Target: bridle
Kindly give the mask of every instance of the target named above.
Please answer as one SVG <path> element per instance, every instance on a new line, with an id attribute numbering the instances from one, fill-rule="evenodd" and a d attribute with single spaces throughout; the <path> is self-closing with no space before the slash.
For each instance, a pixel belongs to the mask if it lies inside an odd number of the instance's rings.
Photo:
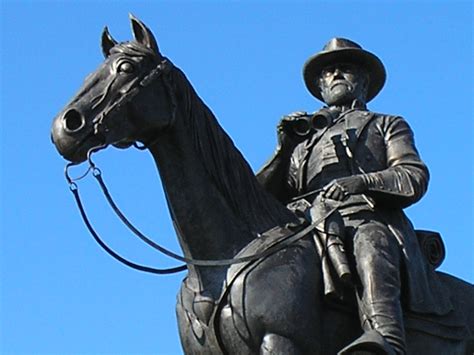
<path id="1" fill-rule="evenodd" d="M 203 260 L 184 257 L 173 252 L 154 242 L 133 225 L 118 207 L 112 197 L 103 179 L 101 171 L 92 160 L 92 155 L 108 146 L 108 144 L 102 144 L 90 149 L 87 154 L 88 168 L 84 174 L 76 178 L 72 178 L 69 172 L 70 168 L 78 163 L 68 163 L 65 168 L 65 176 L 82 218 L 91 235 L 101 248 L 116 260 L 136 270 L 157 274 L 169 274 L 186 270 L 188 265 L 212 267 L 227 266 L 234 264 L 249 262 L 264 258 L 281 250 L 301 239 L 313 230 L 318 230 L 317 225 L 338 209 L 338 205 L 312 224 L 302 224 L 299 231 L 290 233 L 263 251 L 252 255 L 228 259 L 210 260 Z M 139 239 L 166 256 L 185 263 L 181 266 L 162 269 L 137 264 L 123 257 L 108 246 L 95 230 L 86 213 L 79 192 L 78 181 L 86 177 L 90 172 L 97 181 L 108 203 L 119 218 Z M 147 75 L 142 80 L 136 79 L 133 83 L 138 82 L 138 85 L 130 85 L 130 89 L 116 102 L 110 106 L 95 120 L 98 128 L 104 124 L 104 119 L 114 110 L 119 108 L 138 94 L 140 87 L 145 87 L 162 75 L 164 71 L 170 71 L 169 62 L 165 58 Z M 171 125 L 175 119 L 177 105 L 176 98 L 172 93 L 172 88 L 168 80 L 164 80 L 165 84 L 170 92 L 173 108 Z M 143 150 L 156 142 L 152 141 L 151 143 L 136 147 Z"/>
<path id="2" fill-rule="evenodd" d="M 162 75 L 169 73 L 172 68 L 171 62 L 163 56 L 162 59 L 155 68 L 150 71 L 150 73 L 140 78 L 135 78 L 128 86 L 127 90 L 121 95 L 119 99 L 109 106 L 104 109 L 101 114 L 96 117 L 93 121 L 94 127 L 94 134 L 100 133 L 102 127 L 106 133 L 108 129 L 105 120 L 114 111 L 120 109 L 134 98 L 139 92 L 141 88 L 145 88 L 157 79 L 163 76 L 163 82 L 169 92 L 172 93 L 173 91 L 170 83 L 166 76 Z M 167 126 L 170 127 L 173 125 L 176 116 L 177 102 L 175 95 L 171 95 L 171 104 L 172 108 L 171 119 Z M 134 142 L 133 144 L 137 149 L 144 150 L 155 142 L 152 142 L 141 146 Z"/>

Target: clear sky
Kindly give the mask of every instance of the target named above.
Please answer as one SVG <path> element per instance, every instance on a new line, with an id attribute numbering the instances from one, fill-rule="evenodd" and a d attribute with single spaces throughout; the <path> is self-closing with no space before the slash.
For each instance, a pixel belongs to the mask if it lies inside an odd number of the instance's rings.
<path id="1" fill-rule="evenodd" d="M 447 257 L 440 269 L 474 283 L 473 176 L 473 99 L 472 38 L 473 10 L 471 2 L 449 1 L 311 1 L 230 1 L 2 1 L 1 5 L 1 242 L 0 249 L 1 269 L 0 352 L 10 354 L 51 353 L 181 354 L 174 312 L 176 293 L 184 274 L 159 277 L 127 269 L 100 250 L 83 226 L 63 176 L 64 162 L 50 142 L 50 122 L 80 86 L 84 78 L 103 60 L 99 44 L 103 26 L 108 25 L 113 36 L 120 40 L 131 39 L 128 13 L 132 12 L 153 30 L 163 53 L 186 73 L 200 95 L 213 110 L 226 130 L 256 171 L 270 155 L 275 147 L 275 127 L 281 115 L 298 110 L 314 111 L 321 106 L 304 88 L 301 73 L 302 63 L 334 36 L 349 37 L 379 56 L 387 67 L 388 78 L 385 88 L 369 105 L 372 111 L 403 115 L 414 129 L 418 150 L 431 171 L 431 183 L 425 199 L 406 211 L 417 229 L 437 230 L 442 234 L 447 250 Z M 172 249 L 179 252 L 155 167 L 149 154 L 135 150 L 122 151 L 111 148 L 97 155 L 96 159 L 119 205 L 141 229 Z M 97 227 L 109 244 L 132 260 L 160 267 L 176 265 L 173 261 L 163 258 L 130 236 L 108 209 L 93 179 L 87 179 L 79 184 L 86 206 Z"/>

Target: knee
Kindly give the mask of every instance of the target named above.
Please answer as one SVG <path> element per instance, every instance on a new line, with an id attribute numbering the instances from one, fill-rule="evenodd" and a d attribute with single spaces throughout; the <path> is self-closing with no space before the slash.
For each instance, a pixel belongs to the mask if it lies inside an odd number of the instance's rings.
<path id="1" fill-rule="evenodd" d="M 392 260 L 400 255 L 400 247 L 396 238 L 390 230 L 386 226 L 377 224 L 366 224 L 359 227 L 354 237 L 353 244 L 354 255 L 360 267 L 369 266 L 381 258 Z"/>
<path id="2" fill-rule="evenodd" d="M 294 354 L 298 354 L 300 353 L 294 344 L 291 340 L 283 336 L 272 333 L 265 335 L 262 342 L 260 349 L 260 353 L 261 355 Z"/>

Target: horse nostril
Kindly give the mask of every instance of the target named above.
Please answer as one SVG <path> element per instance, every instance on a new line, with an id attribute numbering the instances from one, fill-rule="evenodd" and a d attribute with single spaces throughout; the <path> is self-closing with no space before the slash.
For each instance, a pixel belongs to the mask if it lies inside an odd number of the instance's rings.
<path id="1" fill-rule="evenodd" d="M 84 117 L 76 110 L 74 109 L 70 109 L 63 115 L 64 126 L 66 130 L 73 133 L 78 131 L 84 127 L 85 123 Z"/>

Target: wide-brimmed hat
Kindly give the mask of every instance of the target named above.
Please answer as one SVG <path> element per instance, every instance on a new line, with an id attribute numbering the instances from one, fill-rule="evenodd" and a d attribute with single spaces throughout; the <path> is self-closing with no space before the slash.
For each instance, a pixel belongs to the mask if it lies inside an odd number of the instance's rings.
<path id="1" fill-rule="evenodd" d="M 385 83 L 386 75 L 384 66 L 379 58 L 373 54 L 365 50 L 358 44 L 350 40 L 342 38 L 333 38 L 324 46 L 323 50 L 310 57 L 303 66 L 303 76 L 306 85 L 311 94 L 320 100 L 323 101 L 318 84 L 318 78 L 322 70 L 327 66 L 339 63 L 351 63 L 363 66 L 367 71 L 369 75 L 369 84 L 367 96 L 367 102 L 374 98 L 380 91 Z"/>

